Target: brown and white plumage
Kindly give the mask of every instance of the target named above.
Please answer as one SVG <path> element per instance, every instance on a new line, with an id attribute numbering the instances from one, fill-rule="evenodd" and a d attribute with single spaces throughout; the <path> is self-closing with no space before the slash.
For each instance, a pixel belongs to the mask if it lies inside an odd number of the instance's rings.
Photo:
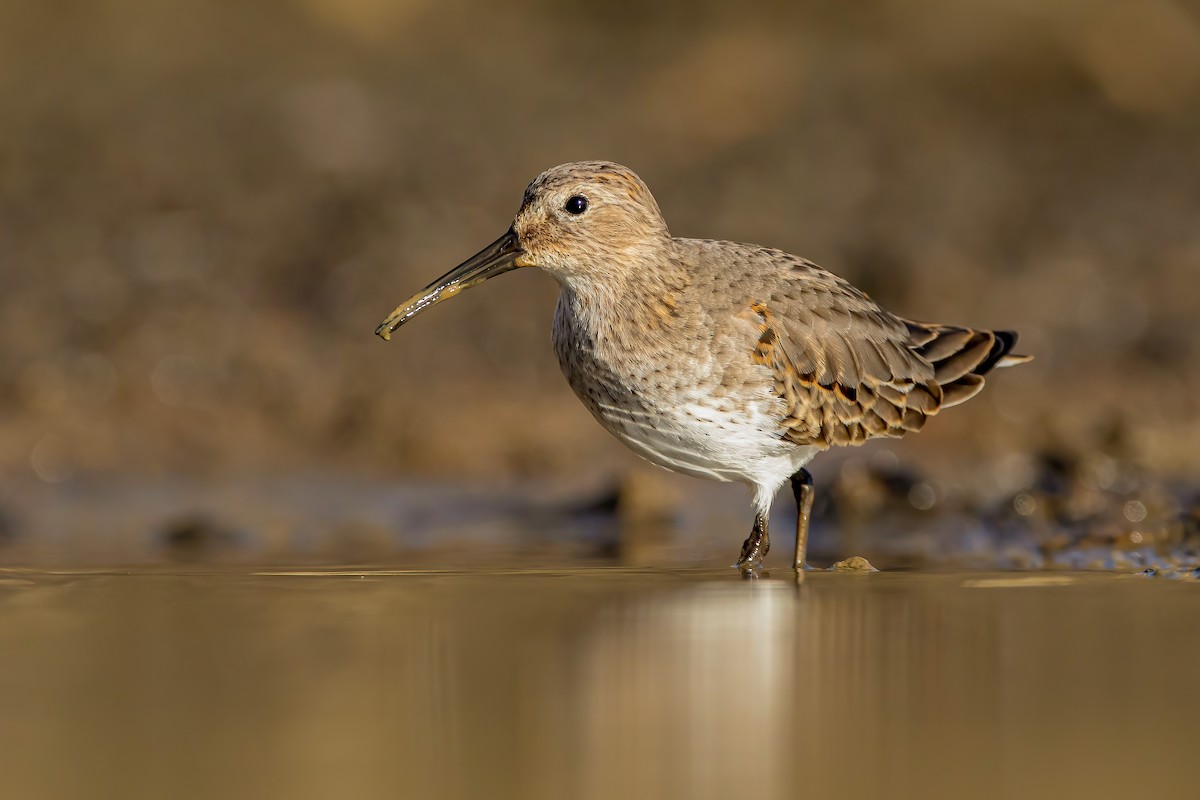
<path id="1" fill-rule="evenodd" d="M 791 477 L 800 503 L 812 505 L 804 465 L 821 450 L 920 430 L 928 418 L 977 394 L 991 368 L 1022 363 L 1027 357 L 1010 354 L 1016 334 L 908 321 L 889 313 L 848 282 L 802 258 L 756 245 L 672 237 L 648 188 L 630 169 L 608 162 L 578 162 L 549 169 L 529 185 L 512 227 L 501 239 L 397 308 L 377 331 L 385 338 L 416 313 L 497 273 L 528 265 L 549 271 L 562 286 L 552 328 L 558 360 L 572 388 L 602 425 L 642 456 L 665 467 L 696 476 L 748 483 L 755 490 L 756 522 L 738 564 L 753 564 L 767 552 L 766 518 L 775 492 Z M 802 564 L 807 518 L 801 514 L 796 562 Z"/>

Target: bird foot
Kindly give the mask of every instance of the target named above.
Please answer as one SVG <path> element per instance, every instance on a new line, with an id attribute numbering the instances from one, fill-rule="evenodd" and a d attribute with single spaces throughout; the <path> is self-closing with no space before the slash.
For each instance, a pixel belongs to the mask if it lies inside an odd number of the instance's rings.
<path id="1" fill-rule="evenodd" d="M 743 544 L 740 555 L 734 566 L 742 569 L 759 565 L 767 554 L 769 550 L 769 536 L 767 532 L 765 520 L 758 518 L 754 528 Z"/>
<path id="2" fill-rule="evenodd" d="M 762 571 L 759 564 L 752 566 L 745 566 L 740 568 L 740 574 L 743 581 L 756 581 L 765 577 L 769 577 L 769 573 Z"/>

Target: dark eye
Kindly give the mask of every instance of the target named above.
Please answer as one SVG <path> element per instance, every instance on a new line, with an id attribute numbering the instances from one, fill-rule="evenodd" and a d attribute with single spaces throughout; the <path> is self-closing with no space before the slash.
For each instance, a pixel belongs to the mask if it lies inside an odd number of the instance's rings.
<path id="1" fill-rule="evenodd" d="M 564 207 L 567 212 L 574 215 L 578 215 L 584 213 L 588 207 L 588 202 L 587 198 L 581 195 L 574 195 L 567 200 Z"/>

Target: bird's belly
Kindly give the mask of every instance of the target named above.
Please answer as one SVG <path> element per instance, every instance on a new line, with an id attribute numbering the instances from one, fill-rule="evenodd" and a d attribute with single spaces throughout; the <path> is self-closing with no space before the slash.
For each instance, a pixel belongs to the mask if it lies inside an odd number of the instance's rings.
<path id="1" fill-rule="evenodd" d="M 607 410 L 600 419 L 606 428 L 635 452 L 654 463 L 669 469 L 694 476 L 726 481 L 753 481 L 756 473 L 762 468 L 764 460 L 781 455 L 788 447 L 777 437 L 772 439 L 765 434 L 763 426 L 755 425 L 751 417 L 743 418 L 718 413 L 692 416 L 695 411 L 638 417 Z"/>
<path id="2" fill-rule="evenodd" d="M 716 360 L 711 342 L 696 348 L 697 339 L 684 340 L 678 349 L 616 344 L 584 326 L 561 299 L 555 316 L 554 341 L 561 369 L 578 397 L 595 417 L 612 434 L 639 455 L 658 465 L 691 476 L 764 485 L 777 485 L 805 464 L 819 448 L 799 446 L 784 440 L 782 422 L 785 410 L 768 375 L 757 379 L 749 373 L 731 382 Z"/>
<path id="3" fill-rule="evenodd" d="M 577 394 L 606 429 L 636 453 L 659 466 L 693 476 L 725 481 L 759 483 L 781 471 L 789 475 L 799 468 L 788 470 L 798 454 L 796 446 L 782 439 L 779 418 L 771 413 L 773 404 L 768 397 L 713 403 L 691 391 L 672 396 L 651 397 L 636 388 L 624 387 L 617 389 L 580 386 L 573 380 Z"/>

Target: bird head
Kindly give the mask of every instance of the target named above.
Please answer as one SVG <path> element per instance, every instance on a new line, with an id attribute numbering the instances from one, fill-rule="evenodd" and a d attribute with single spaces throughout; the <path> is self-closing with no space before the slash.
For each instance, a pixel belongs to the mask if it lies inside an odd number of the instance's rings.
<path id="1" fill-rule="evenodd" d="M 386 341 L 392 332 L 424 310 L 488 279 L 520 267 L 536 267 L 546 270 L 565 285 L 617 283 L 628 271 L 644 267 L 671 239 L 658 205 L 643 181 L 628 168 L 610 162 L 590 161 L 564 164 L 545 171 L 528 185 L 513 223 L 501 237 L 402 303 L 375 330 Z"/>

